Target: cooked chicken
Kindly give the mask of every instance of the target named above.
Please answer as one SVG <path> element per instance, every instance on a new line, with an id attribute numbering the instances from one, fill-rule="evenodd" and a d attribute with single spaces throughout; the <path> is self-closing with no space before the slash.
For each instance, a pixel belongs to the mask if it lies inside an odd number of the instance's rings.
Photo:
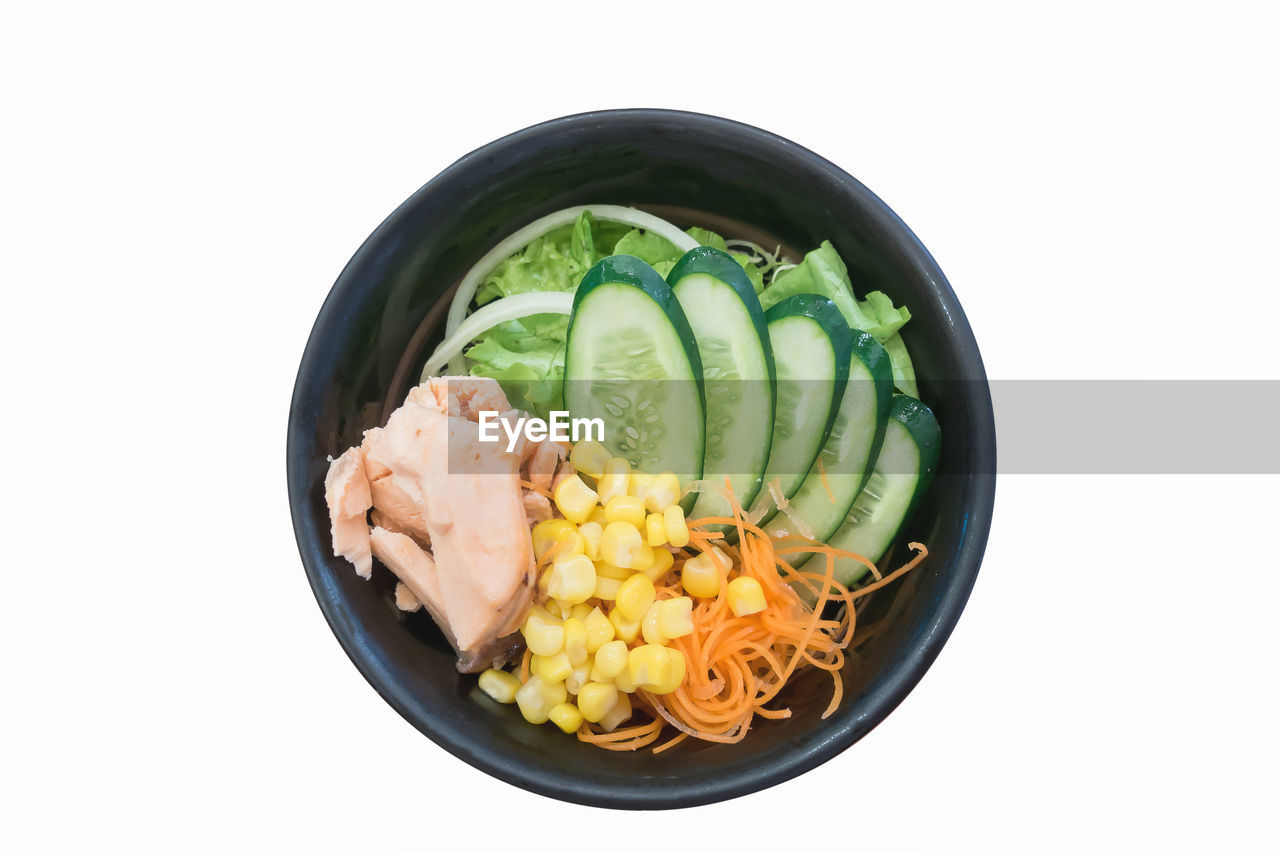
<path id="1" fill-rule="evenodd" d="M 329 499 L 336 541 L 360 571 L 359 533 L 363 532 L 364 577 L 368 576 L 370 551 L 400 579 L 395 598 L 398 608 L 412 610 L 418 602 L 428 610 L 457 652 L 461 671 L 477 671 L 508 660 L 522 645 L 518 630 L 527 615 L 537 581 L 529 530 L 531 521 L 552 517 L 552 506 L 543 494 L 522 487 L 521 478 L 543 490 L 550 487 L 566 452 L 556 443 L 521 441 L 508 453 L 505 442 L 479 442 L 479 412 L 499 412 L 503 418 L 519 418 L 494 380 L 471 377 L 434 378 L 410 391 L 404 404 L 392 414 L 384 428 L 367 430 L 362 447 L 350 449 L 334 462 L 328 480 L 335 484 L 335 497 Z M 363 512 L 371 507 L 375 528 L 370 536 Z"/>
<path id="2" fill-rule="evenodd" d="M 365 522 L 365 514 L 372 505 L 370 487 L 365 475 L 358 449 L 350 448 L 331 463 L 325 482 L 325 496 L 330 515 L 334 554 L 345 558 L 351 562 L 360 576 L 367 579 L 371 576 L 371 555 L 370 532 Z"/>

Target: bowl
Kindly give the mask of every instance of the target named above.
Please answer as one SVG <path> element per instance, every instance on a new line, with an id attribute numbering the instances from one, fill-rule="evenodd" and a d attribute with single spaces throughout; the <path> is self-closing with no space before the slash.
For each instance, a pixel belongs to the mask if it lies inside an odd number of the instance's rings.
<path id="1" fill-rule="evenodd" d="M 784 138 L 744 124 L 699 113 L 640 109 L 588 113 L 555 119 L 503 137 L 459 159 L 404 202 L 364 242 L 341 273 L 322 306 L 301 360 L 288 423 L 287 476 L 293 523 L 305 571 L 321 609 L 345 652 L 378 693 L 417 729 L 457 757 L 512 785 L 562 800 L 604 807 L 649 809 L 693 806 L 754 792 L 798 775 L 845 750 L 885 718 L 923 676 L 956 624 L 980 568 L 994 501 L 995 437 L 991 400 L 978 347 L 958 300 L 933 258 L 906 225 L 873 193 L 834 164 Z M 475 677 L 457 674 L 452 651 L 427 615 L 399 613 L 392 602 L 393 577 L 380 567 L 367 582 L 332 553 L 322 486 L 329 457 L 360 441 L 363 430 L 383 424 L 415 381 L 424 360 L 440 338 L 451 290 L 475 261 L 504 236 L 552 210 L 590 202 L 632 205 L 671 217 L 679 224 L 706 223 L 733 236 L 775 241 L 799 254 L 829 238 L 845 260 L 858 291 L 883 290 L 914 315 L 902 332 L 915 361 L 921 393 L 941 423 L 943 439 L 938 473 L 903 537 L 927 543 L 929 558 L 901 581 L 873 594 L 859 623 L 888 619 L 842 671 L 845 699 L 833 716 L 820 720 L 832 687 L 826 673 L 807 672 L 783 696 L 794 712 L 790 720 L 758 720 L 743 743 L 723 745 L 690 740 L 662 754 L 609 752 L 581 743 L 553 728 L 526 724 L 514 707 L 496 704 L 478 690 Z"/>

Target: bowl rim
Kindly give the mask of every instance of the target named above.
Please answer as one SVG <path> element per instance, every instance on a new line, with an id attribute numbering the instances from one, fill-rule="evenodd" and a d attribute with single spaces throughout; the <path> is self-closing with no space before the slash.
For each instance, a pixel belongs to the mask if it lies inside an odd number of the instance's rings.
<path id="1" fill-rule="evenodd" d="M 923 678 L 957 623 L 975 583 L 989 534 L 995 493 L 996 449 L 994 415 L 985 370 L 971 327 L 944 273 L 914 232 L 872 191 L 831 161 L 777 134 L 734 120 L 699 112 L 646 108 L 588 111 L 558 117 L 509 133 L 460 157 L 407 198 L 370 234 L 341 271 L 319 311 L 300 362 L 290 406 L 286 452 L 289 501 L 295 537 L 307 577 L 324 617 L 345 653 L 370 685 L 409 723 L 450 754 L 515 787 L 576 804 L 625 809 L 664 809 L 701 805 L 746 795 L 787 781 L 835 757 L 879 725 Z M 948 310 L 952 334 L 960 338 L 960 374 L 971 380 L 965 383 L 973 413 L 974 461 L 976 474 L 968 501 L 965 529 L 952 561 L 957 570 L 944 583 L 934 617 L 904 651 L 903 664 L 886 672 L 877 685 L 858 697 L 861 713 L 850 714 L 830 736 L 746 772 L 689 787 L 673 784 L 658 788 L 587 782 L 571 786 L 522 772 L 516 764 L 496 760 L 486 751 L 441 735 L 387 674 L 364 651 L 349 620 L 339 613 L 335 589 L 325 583 L 307 548 L 307 468 L 311 463 L 301 412 L 309 406 L 305 393 L 324 344 L 322 329 L 345 318 L 344 303 L 361 285 L 358 273 L 367 255 L 378 253 L 387 235 L 442 183 L 484 161 L 574 128 L 617 122 L 679 123 L 683 129 L 751 142 L 805 162 L 830 177 L 834 192 L 850 193 L 880 228 L 900 235 L 899 250 L 916 275 L 930 281 Z"/>

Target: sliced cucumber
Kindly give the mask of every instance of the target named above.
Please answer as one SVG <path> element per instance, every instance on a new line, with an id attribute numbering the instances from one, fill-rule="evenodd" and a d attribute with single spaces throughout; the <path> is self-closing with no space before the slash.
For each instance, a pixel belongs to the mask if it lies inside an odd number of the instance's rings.
<path id="1" fill-rule="evenodd" d="M 854 329 L 849 378 L 834 425 L 815 465 L 791 501 L 791 509 L 808 524 L 815 539 L 823 543 L 841 526 L 859 493 L 872 475 L 888 423 L 893 383 L 890 357 L 884 348 L 868 333 Z M 778 514 L 764 528 L 775 538 L 799 534 L 790 516 Z M 806 554 L 796 554 L 792 560 L 792 565 L 801 566 L 810 556 Z"/>
<path id="2" fill-rule="evenodd" d="M 798 491 L 830 433 L 848 381 L 851 352 L 851 332 L 839 310 L 825 297 L 806 293 L 788 297 L 769 309 L 765 316 L 775 360 L 777 391 L 772 445 L 763 479 L 766 487 L 777 478 L 783 495 L 789 499 Z M 761 490 L 752 509 L 765 508 L 760 524 L 767 523 L 777 512 L 776 503 L 766 490 Z"/>
<path id="3" fill-rule="evenodd" d="M 666 281 L 648 264 L 632 256 L 616 255 L 601 260 L 587 272 L 577 290 L 567 335 L 565 371 L 565 401 L 572 418 L 602 418 L 605 427 L 603 443 L 613 454 L 628 459 L 632 466 L 650 472 L 672 471 L 686 484 L 701 476 L 705 441 L 705 426 L 702 367 L 695 339 L 682 308 Z"/>
<path id="4" fill-rule="evenodd" d="M 827 543 L 836 548 L 860 554 L 873 562 L 878 561 L 895 539 L 928 486 L 937 464 L 940 447 L 940 428 L 931 410 L 916 398 L 895 394 L 890 403 L 890 416 L 883 443 L 870 479 L 855 501 L 845 521 Z M 847 558 L 837 558 L 834 577 L 847 586 L 859 579 L 867 570 L 863 563 Z"/>
<path id="5" fill-rule="evenodd" d="M 713 247 L 699 247 L 688 252 L 674 265 L 667 278 L 694 333 L 702 364 L 706 411 L 706 446 L 701 477 L 719 486 L 727 478 L 740 504 L 749 506 L 759 492 L 772 444 L 776 390 L 775 369 L 765 318 L 754 289 L 742 266 L 729 254 Z M 732 513 L 727 499 L 717 492 L 701 492 L 689 512 L 691 517 L 726 516 Z"/>

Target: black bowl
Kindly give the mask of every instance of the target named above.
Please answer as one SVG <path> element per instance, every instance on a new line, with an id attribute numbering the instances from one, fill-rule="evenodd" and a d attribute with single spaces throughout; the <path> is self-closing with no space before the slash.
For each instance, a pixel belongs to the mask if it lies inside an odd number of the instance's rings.
<path id="1" fill-rule="evenodd" d="M 707 115 L 657 110 L 623 110 L 562 117 L 504 137 L 458 160 L 406 201 L 373 232 L 342 272 L 321 309 L 302 359 L 290 411 L 287 457 L 289 495 L 296 536 L 312 590 L 341 645 L 369 682 L 405 719 L 454 755 L 513 785 L 567 801 L 622 808 L 665 808 L 702 804 L 749 793 L 791 778 L 838 754 L 879 723 L 921 678 L 950 634 L 973 586 L 987 538 L 994 498 L 995 438 L 990 396 L 977 344 L 953 291 L 922 243 L 880 199 L 838 167 L 805 149 L 760 129 Z M 783 697 L 794 710 L 790 720 L 757 722 L 745 741 L 731 746 L 689 741 L 664 754 L 607 752 L 579 742 L 548 725 L 531 727 L 512 706 L 498 706 L 478 691 L 475 677 L 457 674 L 452 652 L 426 614 L 402 615 L 391 602 L 391 573 L 376 568 L 373 581 L 360 580 L 347 562 L 333 557 L 322 490 L 328 457 L 355 443 L 399 405 L 439 335 L 451 288 L 482 254 L 510 232 L 555 209 L 590 202 L 634 205 L 780 242 L 800 252 L 828 238 L 842 254 L 860 293 L 880 288 L 914 315 L 903 331 L 920 377 L 921 395 L 939 417 L 943 438 L 939 474 L 906 533 L 931 549 L 927 561 L 901 581 L 874 594 L 862 624 L 887 615 L 885 625 L 843 671 L 845 699 L 835 715 L 821 721 L 832 687 L 826 674 L 808 671 Z"/>

